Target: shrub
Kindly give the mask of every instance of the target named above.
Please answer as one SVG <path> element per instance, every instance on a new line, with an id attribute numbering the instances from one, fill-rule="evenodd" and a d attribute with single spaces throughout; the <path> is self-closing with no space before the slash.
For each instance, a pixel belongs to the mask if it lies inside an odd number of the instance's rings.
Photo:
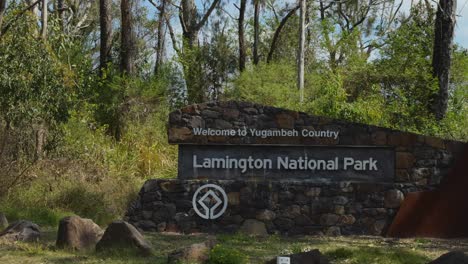
<path id="1" fill-rule="evenodd" d="M 206 262 L 209 264 L 231 264 L 248 263 L 248 259 L 246 255 L 241 253 L 240 251 L 230 248 L 227 247 L 223 245 L 216 245 L 210 252 L 208 261 Z"/>

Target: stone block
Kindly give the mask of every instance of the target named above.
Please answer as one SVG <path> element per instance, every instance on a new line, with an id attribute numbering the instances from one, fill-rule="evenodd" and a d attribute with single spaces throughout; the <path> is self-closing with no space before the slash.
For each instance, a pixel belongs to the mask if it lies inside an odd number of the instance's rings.
<path id="1" fill-rule="evenodd" d="M 445 149 L 446 148 L 445 143 L 443 139 L 427 136 L 425 139 L 425 144 L 435 148 L 441 149 Z"/>
<path id="2" fill-rule="evenodd" d="M 396 189 L 391 189 L 393 190 L 390 190 L 385 193 L 385 197 L 384 204 L 386 208 L 398 208 L 403 201 L 404 199 L 404 195 L 401 191 Z"/>
<path id="3" fill-rule="evenodd" d="M 190 129 L 186 127 L 177 128 L 173 127 L 174 128 L 170 128 L 168 133 L 169 137 L 169 142 L 175 142 L 184 141 L 192 138 L 193 137 L 192 133 Z"/>
<path id="4" fill-rule="evenodd" d="M 397 152 L 396 155 L 396 168 L 399 169 L 408 169 L 412 167 L 415 161 L 415 158 L 413 154 L 409 152 Z"/>
<path id="5" fill-rule="evenodd" d="M 240 204 L 240 193 L 238 192 L 230 192 L 227 194 L 229 206 L 230 205 L 236 206 Z"/>
<path id="6" fill-rule="evenodd" d="M 332 226 L 337 224 L 340 217 L 341 216 L 339 216 L 335 214 L 323 214 L 320 218 L 320 224 L 324 226 Z"/>
<path id="7" fill-rule="evenodd" d="M 261 210 L 257 213 L 256 218 L 258 220 L 266 222 L 267 221 L 272 221 L 276 218 L 276 214 L 272 211 L 267 209 L 262 209 L 264 210 Z"/>

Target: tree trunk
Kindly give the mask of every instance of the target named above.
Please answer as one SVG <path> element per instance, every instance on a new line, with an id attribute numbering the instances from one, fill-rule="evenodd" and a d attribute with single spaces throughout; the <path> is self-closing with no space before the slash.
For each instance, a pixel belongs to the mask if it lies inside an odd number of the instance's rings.
<path id="1" fill-rule="evenodd" d="M 6 0 L 0 0 L 0 36 L 1 36 L 3 21 L 5 11 L 6 7 Z"/>
<path id="2" fill-rule="evenodd" d="M 107 67 L 108 63 L 111 62 L 112 33 L 112 11 L 111 7 L 112 3 L 112 0 L 100 0 L 100 4 L 99 8 L 100 14 L 100 71 L 101 77 L 103 72 Z"/>
<path id="3" fill-rule="evenodd" d="M 166 0 L 162 0 L 161 3 L 159 17 L 158 30 L 157 36 L 156 57 L 155 67 L 154 71 L 155 75 L 159 75 L 160 67 L 162 63 L 164 52 L 164 36 L 165 38 L 164 29 L 165 22 L 166 12 L 165 14 L 166 8 Z"/>
<path id="4" fill-rule="evenodd" d="M 300 21 L 299 38 L 298 59 L 297 57 L 298 65 L 298 73 L 297 86 L 299 90 L 300 96 L 300 102 L 302 103 L 304 100 L 304 82 L 305 60 L 305 24 L 306 0 L 300 0 Z"/>
<path id="5" fill-rule="evenodd" d="M 245 42 L 244 25 L 244 21 L 247 2 L 247 0 L 240 0 L 239 18 L 238 23 L 238 31 L 239 51 L 239 69 L 241 72 L 245 69 L 246 59 L 246 49 Z"/>
<path id="6" fill-rule="evenodd" d="M 451 54 L 453 43 L 454 29 L 456 21 L 456 0 L 440 0 L 437 10 L 435 25 L 435 34 L 433 56 L 432 64 L 433 72 L 433 76 L 437 78 L 439 89 L 433 101 L 432 109 L 436 119 L 440 120 L 444 118 L 447 110 L 448 100 L 448 93 L 450 72 L 451 60 Z"/>
<path id="7" fill-rule="evenodd" d="M 120 69 L 122 73 L 131 76 L 134 74 L 135 68 L 134 70 L 135 50 L 135 45 L 133 33 L 133 27 L 132 4 L 135 1 L 129 0 L 121 0 L 121 53 L 120 51 L 121 60 Z"/>
<path id="8" fill-rule="evenodd" d="M 45 152 L 44 148 L 46 143 L 47 133 L 47 129 L 45 124 L 42 120 L 38 125 L 38 127 L 36 133 L 36 160 L 41 160 L 44 156 L 44 152 Z"/>
<path id="9" fill-rule="evenodd" d="M 259 42 L 259 30 L 260 24 L 259 20 L 260 14 L 260 0 L 254 0 L 254 35 L 253 54 L 253 61 L 254 65 L 258 65 L 259 61 L 259 54 L 258 50 Z"/>
<path id="10" fill-rule="evenodd" d="M 9 139 L 10 130 L 11 128 L 9 119 L 5 121 L 5 125 L 2 135 L 3 133 L 0 143 L 0 165 L 1 165 L 3 161 L 3 157 L 5 152 L 6 146 Z"/>
<path id="11" fill-rule="evenodd" d="M 280 34 L 283 28 L 287 22 L 290 17 L 293 16 L 299 7 L 299 5 L 289 11 L 286 16 L 282 19 L 279 25 L 275 31 L 271 44 L 267 59 L 267 63 L 268 63 L 272 60 L 275 49 L 276 51 L 276 46 L 279 39 Z"/>
<path id="12" fill-rule="evenodd" d="M 307 26 L 306 32 L 307 30 L 306 39 L 306 45 L 309 46 L 311 45 L 312 37 L 311 26 L 310 28 L 311 20 L 311 15 L 312 5 L 312 1 L 306 1 L 306 6 L 305 19 L 305 23 Z"/>
<path id="13" fill-rule="evenodd" d="M 198 35 L 199 29 L 197 29 L 197 9 L 194 0 L 182 0 L 182 9 L 180 12 L 180 18 L 182 25 L 184 42 L 183 45 L 187 45 L 191 48 L 197 46 L 198 42 Z"/>
<path id="14" fill-rule="evenodd" d="M 64 5 L 64 0 L 57 0 L 57 10 L 60 23 L 60 25 L 63 32 L 65 28 L 65 23 L 64 10 L 65 6 Z"/>
<path id="15" fill-rule="evenodd" d="M 187 88 L 188 102 L 191 103 L 199 103 L 205 101 L 205 89 L 204 85 L 201 81 L 201 74 L 203 74 L 199 60 L 200 55 L 197 49 L 198 47 L 198 34 L 201 29 L 207 22 L 209 17 L 221 0 L 214 0 L 204 15 L 199 15 L 194 0 L 182 0 L 179 15 L 179 19 L 181 23 L 183 40 L 183 45 L 181 54 L 179 54 L 184 62 L 183 64 L 184 70 L 184 75 Z"/>
<path id="16" fill-rule="evenodd" d="M 41 25 L 42 23 L 41 31 L 41 35 L 42 39 L 46 40 L 47 38 L 48 19 L 48 0 L 42 0 L 42 4 L 41 19 Z"/>

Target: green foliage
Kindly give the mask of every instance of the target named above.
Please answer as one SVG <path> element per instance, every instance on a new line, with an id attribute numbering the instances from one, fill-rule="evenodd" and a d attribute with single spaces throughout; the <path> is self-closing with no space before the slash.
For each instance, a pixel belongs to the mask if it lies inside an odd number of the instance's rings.
<path id="1" fill-rule="evenodd" d="M 295 87 L 295 70 L 292 65 L 285 63 L 271 63 L 269 64 L 262 64 L 245 71 L 234 81 L 235 89 L 234 89 L 226 94 L 226 98 L 234 98 L 241 100 L 249 101 L 267 105 L 273 105 L 286 108 L 297 109 L 298 107 L 299 92 Z"/>
<path id="2" fill-rule="evenodd" d="M 210 251 L 209 258 L 207 262 L 207 264 L 231 264 L 248 263 L 248 259 L 246 255 L 243 254 L 239 251 L 235 249 L 231 248 L 218 244 Z"/>
<path id="3" fill-rule="evenodd" d="M 67 111 L 69 102 L 74 98 L 73 88 L 70 84 L 62 65 L 53 54 L 49 52 L 50 46 L 42 41 L 38 41 L 34 36 L 34 30 L 29 26 L 35 22 L 30 16 L 24 16 L 24 19 L 20 19 L 15 27 L 15 31 L 5 35 L 0 41 L 0 65 L 2 65 L 0 73 L 0 113 L 4 119 L 8 120 L 14 123 L 18 123 L 24 120 L 32 121 L 43 120 L 51 123 L 65 121 L 68 115 Z"/>
<path id="4" fill-rule="evenodd" d="M 5 204 L 1 203 L 0 207 L 2 211 L 11 222 L 17 220 L 26 219 L 34 222 L 40 225 L 51 226 L 57 226 L 61 218 L 74 214 L 73 213 L 54 209 L 50 209 L 45 207 L 18 207 L 13 204 Z"/>
<path id="5" fill-rule="evenodd" d="M 0 42 L 0 124 L 9 130 L 9 138 L 14 142 L 4 158 L 9 159 L 21 158 L 30 161 L 36 159 L 40 144 L 42 150 L 53 147 L 55 138 L 59 136 L 58 125 L 68 119 L 68 110 L 76 97 L 72 79 L 59 59 L 50 50 L 51 46 L 47 43 L 36 39 L 34 27 L 30 27 L 35 23 L 32 15 L 24 15 L 16 23 L 7 34 L 3 35 Z M 49 142 L 37 142 L 36 135 L 40 130 L 47 131 Z M 6 139 L 2 134 L 2 141 Z M 11 9 L 16 10 L 15 5 Z"/>
<path id="6" fill-rule="evenodd" d="M 433 13 L 422 4 L 413 7 L 411 16 L 385 38 L 386 45 L 381 48 L 379 56 L 368 63 L 368 54 L 361 52 L 356 45 L 362 33 L 358 29 L 348 32 L 339 30 L 334 26 L 336 21 L 326 19 L 321 22 L 321 44 L 326 53 L 335 56 L 321 62 L 311 63 L 305 77 L 305 102 L 299 103 L 299 96 L 296 86 L 296 66 L 294 62 L 276 61 L 269 64 L 261 64 L 245 71 L 234 81 L 234 87 L 225 94 L 226 98 L 250 101 L 268 105 L 303 111 L 312 114 L 418 133 L 439 136 L 446 138 L 466 140 L 468 138 L 466 129 L 468 121 L 467 98 L 468 65 L 467 52 L 459 49 L 455 51 L 452 69 L 452 82 L 447 117 L 440 122 L 436 121 L 430 110 L 431 101 L 437 89 L 437 82 L 432 76 L 431 62 L 433 39 Z M 338 54 L 343 57 L 338 60 Z"/>

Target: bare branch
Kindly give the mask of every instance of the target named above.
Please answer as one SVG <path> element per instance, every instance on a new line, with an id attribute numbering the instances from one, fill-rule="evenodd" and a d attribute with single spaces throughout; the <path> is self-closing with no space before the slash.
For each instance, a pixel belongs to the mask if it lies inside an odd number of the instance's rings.
<path id="1" fill-rule="evenodd" d="M 269 63 L 271 60 L 273 56 L 274 51 L 275 51 L 278 39 L 281 32 L 286 23 L 290 17 L 294 15 L 294 13 L 298 10 L 300 6 L 298 5 L 297 5 L 287 13 L 287 15 L 281 20 L 280 24 L 276 30 L 271 44 L 267 59 L 267 63 Z"/>
<path id="2" fill-rule="evenodd" d="M 13 18 L 7 23 L 3 29 L 1 29 L 0 36 L 0 37 L 4 35 L 7 32 L 14 22 L 16 22 L 19 18 L 21 16 L 25 13 L 33 8 L 41 2 L 41 0 L 37 0 L 22 10 Z"/>
<path id="3" fill-rule="evenodd" d="M 214 0 L 211 5 L 210 7 L 203 17 L 197 25 L 195 25 L 195 30 L 200 30 L 204 25 L 213 11 L 216 7 L 220 1 L 221 0 Z"/>
<path id="4" fill-rule="evenodd" d="M 177 47 L 177 43 L 174 31 L 170 23 L 170 19 L 169 21 L 168 17 L 165 17 L 166 23 L 169 30 L 169 34 L 173 45 L 173 48 L 179 56 L 180 53 L 180 49 Z"/>

